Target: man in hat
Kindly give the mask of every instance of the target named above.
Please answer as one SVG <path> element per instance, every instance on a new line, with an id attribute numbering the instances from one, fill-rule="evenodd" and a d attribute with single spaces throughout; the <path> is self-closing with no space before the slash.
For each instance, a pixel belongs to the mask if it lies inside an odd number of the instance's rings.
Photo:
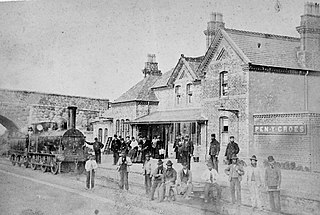
<path id="1" fill-rule="evenodd" d="M 185 136 L 184 141 L 182 143 L 181 149 L 182 159 L 182 163 L 187 162 L 188 166 L 189 171 L 190 170 L 190 166 L 191 156 L 193 155 L 194 147 L 192 141 L 190 139 L 188 134 L 186 135 Z"/>
<path id="2" fill-rule="evenodd" d="M 212 164 L 214 165 L 214 169 L 218 172 L 218 157 L 220 150 L 220 144 L 215 138 L 215 134 L 211 134 L 211 139 L 209 153 L 211 160 Z"/>
<path id="3" fill-rule="evenodd" d="M 253 155 L 250 159 L 251 163 L 248 167 L 247 170 L 247 175 L 246 180 L 247 184 L 249 187 L 251 201 L 253 211 L 256 207 L 260 210 L 262 210 L 261 200 L 260 195 L 260 187 L 262 186 L 261 175 L 262 175 L 260 170 L 257 166 L 257 159 L 255 155 Z"/>
<path id="4" fill-rule="evenodd" d="M 175 200 L 176 193 L 175 182 L 177 178 L 177 174 L 176 170 L 172 167 L 173 165 L 174 164 L 170 161 L 172 160 L 168 160 L 166 164 L 167 166 L 167 168 L 164 174 L 165 190 L 165 200 L 170 200 L 170 190 L 174 191 L 173 192 L 173 194 L 172 198 L 175 202 Z"/>
<path id="5" fill-rule="evenodd" d="M 232 158 L 232 164 L 231 164 L 225 169 L 225 173 L 229 176 L 230 186 L 232 201 L 232 202 L 234 205 L 236 201 L 239 207 L 241 204 L 241 185 L 242 175 L 244 175 L 244 171 L 242 166 L 238 164 L 238 159 L 236 155 L 235 154 Z M 237 193 L 237 197 L 236 199 L 235 193 Z"/>
<path id="6" fill-rule="evenodd" d="M 144 170 L 143 174 L 145 178 L 145 184 L 146 194 L 149 195 L 151 187 L 151 170 L 152 172 L 151 167 L 150 154 L 147 154 L 146 157 L 146 161 L 144 163 L 143 168 L 143 172 Z"/>
<path id="7" fill-rule="evenodd" d="M 98 166 L 95 160 L 95 155 L 89 155 L 89 160 L 87 160 L 85 164 L 86 176 L 87 174 L 86 181 L 86 189 L 90 189 L 94 188 L 94 183 L 95 171 L 98 167 Z"/>
<path id="8" fill-rule="evenodd" d="M 115 134 L 111 144 L 111 151 L 113 152 L 114 164 L 115 165 L 116 165 L 119 159 L 119 152 L 121 147 L 121 143 L 116 134 Z"/>
<path id="9" fill-rule="evenodd" d="M 188 200 L 191 199 L 190 196 L 191 193 L 193 189 L 192 178 L 192 172 L 188 169 L 188 165 L 185 161 L 182 165 L 184 167 L 179 171 L 178 176 L 178 180 L 177 185 L 179 189 L 179 194 L 182 194 L 184 198 Z"/>
<path id="10" fill-rule="evenodd" d="M 276 165 L 275 161 L 273 157 L 274 156 L 268 156 L 268 162 L 269 164 L 265 171 L 265 185 L 267 186 L 269 197 L 270 206 L 271 210 L 275 212 L 281 212 L 280 195 L 281 175 L 281 171 L 278 165 Z"/>
<path id="11" fill-rule="evenodd" d="M 130 157 L 129 158 L 126 154 L 126 151 L 122 151 L 120 155 L 120 157 L 117 163 L 117 168 L 119 172 L 120 177 L 120 181 L 119 186 L 122 191 L 124 188 L 124 186 L 126 190 L 129 190 L 128 178 L 128 174 L 130 169 L 129 169 L 132 164 Z"/>
<path id="12" fill-rule="evenodd" d="M 151 200 L 154 200 L 154 194 L 156 189 L 158 188 L 158 199 L 160 202 L 163 201 L 164 195 L 164 174 L 166 170 L 167 169 L 163 167 L 163 161 L 160 159 L 159 158 L 157 165 L 159 166 L 153 171 L 152 176 L 152 183 L 151 196 Z"/>
<path id="13" fill-rule="evenodd" d="M 232 163 L 232 159 L 233 155 L 237 155 L 238 154 L 240 149 L 239 148 L 238 144 L 235 142 L 234 141 L 234 136 L 230 136 L 230 141 L 227 146 L 225 154 L 226 159 L 228 163 L 229 166 Z"/>
<path id="14" fill-rule="evenodd" d="M 93 147 L 96 159 L 97 164 L 101 164 L 101 150 L 104 146 L 100 141 L 99 143 L 98 138 L 94 138 L 94 142 L 92 143 L 86 141 L 87 144 L 89 145 L 93 145 Z"/>
<path id="15" fill-rule="evenodd" d="M 204 192 L 205 198 L 205 202 L 208 202 L 210 193 L 213 193 L 214 189 L 217 191 L 217 198 L 219 202 L 221 198 L 221 192 L 222 190 L 218 183 L 217 184 L 218 172 L 213 168 L 213 164 L 210 162 L 208 162 L 207 165 L 207 169 L 203 172 L 202 177 L 202 179 L 205 183 Z"/>

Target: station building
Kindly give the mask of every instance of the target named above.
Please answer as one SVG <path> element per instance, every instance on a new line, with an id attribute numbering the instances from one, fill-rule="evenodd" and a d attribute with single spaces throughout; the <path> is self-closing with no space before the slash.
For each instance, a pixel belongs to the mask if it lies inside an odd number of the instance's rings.
<path id="1" fill-rule="evenodd" d="M 173 144 L 177 135 L 189 134 L 195 146 L 195 154 L 200 157 L 200 162 L 205 162 L 208 156 L 208 148 L 210 144 L 210 134 L 215 133 L 221 145 L 220 160 L 224 158 L 224 153 L 230 136 L 234 136 L 240 148 L 240 157 L 247 158 L 254 154 L 263 159 L 272 154 L 284 168 L 320 172 L 320 95 L 320 20 L 319 3 L 306 3 L 304 13 L 301 17 L 300 25 L 296 28 L 301 37 L 293 37 L 238 30 L 225 27 L 222 14 L 213 12 L 204 33 L 206 39 L 207 49 L 203 56 L 191 57 L 181 55 L 173 69 L 162 74 L 159 68 L 154 55 L 149 55 L 143 71 L 144 78 L 138 83 L 113 102 L 111 107 L 105 114 L 105 123 L 101 120 L 95 121 L 96 125 L 108 124 L 108 135 L 135 136 L 139 134 L 151 138 L 159 135 L 166 144 L 166 157 L 174 157 Z"/>

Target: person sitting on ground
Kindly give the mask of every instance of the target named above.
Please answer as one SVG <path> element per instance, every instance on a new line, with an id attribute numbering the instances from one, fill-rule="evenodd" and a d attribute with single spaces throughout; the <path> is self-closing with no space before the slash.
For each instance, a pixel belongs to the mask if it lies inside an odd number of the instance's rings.
<path id="1" fill-rule="evenodd" d="M 190 196 L 191 193 L 193 189 L 192 178 L 192 172 L 188 169 L 188 165 L 187 162 L 185 162 L 182 164 L 183 168 L 179 171 L 178 176 L 178 180 L 177 185 L 179 189 L 179 194 L 182 194 L 184 198 L 188 200 L 191 199 Z"/>
<path id="2" fill-rule="evenodd" d="M 205 202 L 208 202 L 210 193 L 214 193 L 213 192 L 215 188 L 217 192 L 217 200 L 220 201 L 221 197 L 221 188 L 217 182 L 218 175 L 217 171 L 212 167 L 214 167 L 212 163 L 208 161 L 207 165 L 207 169 L 203 172 L 202 177 L 202 178 L 205 183 L 204 192 L 205 198 Z"/>

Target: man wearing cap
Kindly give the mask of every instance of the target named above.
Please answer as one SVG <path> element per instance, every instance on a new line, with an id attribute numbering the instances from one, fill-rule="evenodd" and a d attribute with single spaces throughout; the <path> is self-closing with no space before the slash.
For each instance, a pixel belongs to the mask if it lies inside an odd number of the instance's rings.
<path id="1" fill-rule="evenodd" d="M 253 211 L 256 207 L 260 210 L 262 210 L 262 208 L 260 196 L 260 188 L 262 185 L 261 176 L 261 172 L 259 168 L 257 166 L 257 159 L 255 155 L 254 155 L 250 158 L 251 164 L 248 166 L 247 171 L 247 175 L 246 180 L 247 184 L 249 187 L 251 201 Z"/>
<path id="2" fill-rule="evenodd" d="M 194 147 L 192 141 L 190 139 L 188 134 L 186 135 L 185 136 L 184 141 L 182 143 L 181 149 L 182 159 L 182 163 L 186 162 L 188 164 L 188 168 L 190 171 L 190 166 L 191 156 L 193 155 Z"/>
<path id="3" fill-rule="evenodd" d="M 116 165 L 119 159 L 119 152 L 121 147 L 121 143 L 116 134 L 115 134 L 111 144 L 111 150 L 113 153 L 114 163 L 113 161 L 114 165 Z"/>
<path id="4" fill-rule="evenodd" d="M 188 165 L 186 162 L 182 164 L 183 168 L 179 171 L 178 176 L 178 180 L 177 185 L 179 189 L 179 194 L 182 194 L 184 198 L 188 200 L 190 199 L 190 195 L 193 189 L 192 178 L 192 172 L 188 169 Z"/>
<path id="5" fill-rule="evenodd" d="M 173 166 L 173 162 L 172 164 L 171 160 L 168 160 L 166 164 L 167 166 L 167 168 L 164 174 L 165 190 L 165 200 L 169 200 L 170 198 L 170 190 L 173 190 L 173 195 L 172 197 L 175 202 L 176 191 L 175 184 L 175 182 L 177 178 L 177 174 L 176 170 L 171 166 Z"/>
<path id="6" fill-rule="evenodd" d="M 153 171 L 152 176 L 152 183 L 151 196 L 151 200 L 154 200 L 154 194 L 156 189 L 158 188 L 158 199 L 160 202 L 163 201 L 164 195 L 164 188 L 165 190 L 164 183 L 164 174 L 166 170 L 167 169 L 163 167 L 163 161 L 160 159 L 159 158 L 157 165 L 158 163 L 158 167 Z"/>
<path id="7" fill-rule="evenodd" d="M 124 186 L 126 190 L 129 190 L 128 178 L 128 174 L 130 170 L 131 169 L 129 169 L 132 164 L 130 157 L 127 156 L 125 151 L 123 151 L 122 153 L 121 151 L 120 157 L 117 163 L 117 168 L 119 172 L 120 178 L 120 182 L 119 186 L 122 191 L 124 188 Z"/>
<path id="8" fill-rule="evenodd" d="M 211 160 L 212 164 L 214 165 L 214 169 L 218 172 L 218 157 L 220 150 L 220 144 L 215 138 L 215 134 L 211 134 L 211 139 L 209 153 Z"/>
<path id="9" fill-rule="evenodd" d="M 231 164 L 225 169 L 225 173 L 229 176 L 230 186 L 232 201 L 232 202 L 234 205 L 236 201 L 237 203 L 237 205 L 240 206 L 241 204 L 241 185 L 240 183 L 242 179 L 242 175 L 244 175 L 244 171 L 242 166 L 238 164 L 238 159 L 236 155 L 235 154 L 232 158 L 232 164 Z M 237 193 L 237 197 L 236 199 L 235 193 Z"/>
<path id="10" fill-rule="evenodd" d="M 267 187 L 267 189 L 269 196 L 270 207 L 272 211 L 277 212 L 281 212 L 280 195 L 281 175 L 281 171 L 278 165 L 276 165 L 275 161 L 273 157 L 274 156 L 268 156 L 268 162 L 269 164 L 265 171 L 265 184 Z"/>
<path id="11" fill-rule="evenodd" d="M 92 143 L 86 141 L 87 144 L 89 145 L 93 145 L 93 147 L 94 151 L 97 164 L 101 164 L 101 150 L 104 146 L 100 141 L 99 143 L 98 138 L 94 138 L 95 141 Z"/>
<path id="12" fill-rule="evenodd" d="M 146 157 L 146 161 L 144 162 L 143 169 L 143 174 L 145 178 L 145 184 L 146 194 L 148 195 L 150 193 L 151 185 L 151 167 L 150 154 L 147 154 Z"/>
<path id="13" fill-rule="evenodd" d="M 207 169 L 203 172 L 202 177 L 202 179 L 205 183 L 204 192 L 205 198 L 205 202 L 208 202 L 209 198 L 209 195 L 215 188 L 217 192 L 217 200 L 219 201 L 221 198 L 221 188 L 217 182 L 218 175 L 217 171 L 213 168 L 213 164 L 210 162 L 208 162 L 207 165 Z"/>
<path id="14" fill-rule="evenodd" d="M 225 154 L 226 159 L 228 163 L 229 166 L 232 163 L 232 159 L 233 155 L 237 155 L 238 154 L 240 149 L 239 148 L 238 144 L 235 142 L 234 141 L 234 136 L 230 136 L 230 141 L 227 146 Z"/>

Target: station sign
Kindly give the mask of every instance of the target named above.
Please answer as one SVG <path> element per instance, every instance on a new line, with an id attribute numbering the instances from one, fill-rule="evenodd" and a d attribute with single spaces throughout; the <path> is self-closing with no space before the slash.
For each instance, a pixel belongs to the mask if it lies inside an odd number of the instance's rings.
<path id="1" fill-rule="evenodd" d="M 305 125 L 254 125 L 254 135 L 296 135 L 294 134 L 298 135 L 307 134 L 307 126 Z"/>

